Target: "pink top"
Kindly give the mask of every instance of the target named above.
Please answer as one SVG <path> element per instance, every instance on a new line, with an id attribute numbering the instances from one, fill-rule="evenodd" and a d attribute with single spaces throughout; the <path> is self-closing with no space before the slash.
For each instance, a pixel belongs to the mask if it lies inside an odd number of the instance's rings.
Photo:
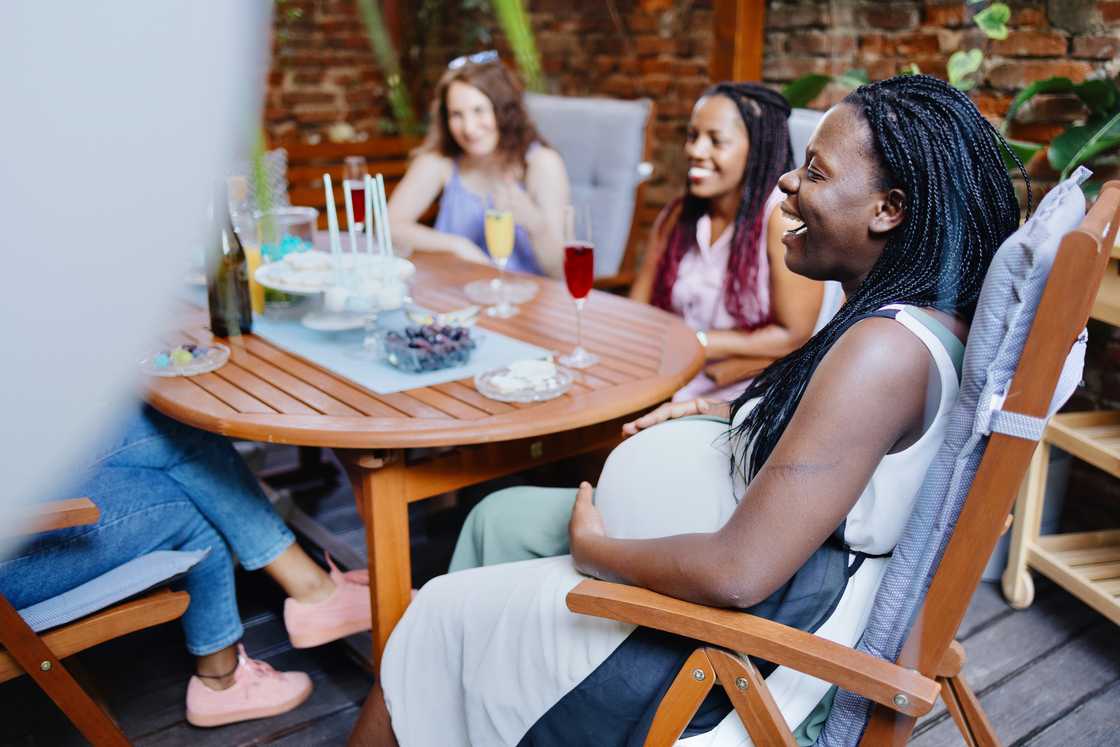
<path id="1" fill-rule="evenodd" d="M 688 325 L 699 331 L 735 329 L 739 325 L 728 311 L 724 302 L 724 289 L 734 225 L 730 224 L 715 241 L 711 241 L 711 221 L 706 213 L 697 222 L 696 236 L 697 245 L 682 258 L 671 295 L 671 309 L 683 318 Z M 764 220 L 759 245 L 758 283 L 756 288 L 749 290 L 758 296 L 762 308 L 768 312 L 770 304 L 769 291 L 769 266 L 766 242 L 766 227 L 772 212 L 785 196 L 776 186 L 763 207 Z"/>

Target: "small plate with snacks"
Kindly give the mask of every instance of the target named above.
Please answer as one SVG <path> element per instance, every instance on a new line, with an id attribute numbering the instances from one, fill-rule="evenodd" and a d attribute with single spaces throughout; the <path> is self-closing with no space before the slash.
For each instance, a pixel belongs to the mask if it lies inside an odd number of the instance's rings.
<path id="1" fill-rule="evenodd" d="M 142 372 L 150 375 L 164 377 L 188 376 L 211 372 L 223 366 L 228 360 L 230 354 L 229 347 L 215 343 L 208 346 L 189 344 L 182 344 L 174 348 L 158 351 L 141 359 L 140 364 Z"/>
<path id="2" fill-rule="evenodd" d="M 485 396 L 498 401 L 526 403 L 550 400 L 560 396 L 569 390 L 574 380 L 570 372 L 549 360 L 523 360 L 476 375 L 474 381 L 477 390 Z"/>

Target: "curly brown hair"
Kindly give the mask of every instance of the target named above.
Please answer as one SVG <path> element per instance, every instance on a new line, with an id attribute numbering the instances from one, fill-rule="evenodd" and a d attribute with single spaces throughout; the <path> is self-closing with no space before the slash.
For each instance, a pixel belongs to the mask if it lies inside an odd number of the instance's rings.
<path id="1" fill-rule="evenodd" d="M 509 166 L 526 167 L 525 157 L 532 143 L 537 142 L 547 146 L 528 114 L 523 101 L 523 87 L 518 78 L 499 61 L 480 63 L 468 63 L 458 68 L 446 71 L 438 83 L 430 110 L 430 124 L 427 136 L 419 151 L 437 153 L 450 158 L 457 158 L 464 152 L 449 131 L 447 105 L 447 91 L 453 82 L 459 81 L 477 88 L 489 99 L 493 107 L 499 134 L 497 151 Z"/>

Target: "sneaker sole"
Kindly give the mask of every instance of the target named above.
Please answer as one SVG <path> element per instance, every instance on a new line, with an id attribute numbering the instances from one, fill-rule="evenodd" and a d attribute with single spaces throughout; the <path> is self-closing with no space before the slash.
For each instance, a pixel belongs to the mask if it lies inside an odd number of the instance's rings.
<path id="1" fill-rule="evenodd" d="M 364 622 L 358 622 L 303 634 L 289 634 L 292 647 L 301 649 L 314 647 L 328 643 L 350 635 L 371 630 L 371 624 Z"/>
<path id="2" fill-rule="evenodd" d="M 309 686 L 306 690 L 288 701 L 268 708 L 252 708 L 229 712 L 218 715 L 210 715 L 193 713 L 188 709 L 185 717 L 189 723 L 197 727 L 210 728 L 245 721 L 275 716 L 289 711 L 299 706 L 309 698 L 313 691 L 313 686 Z"/>

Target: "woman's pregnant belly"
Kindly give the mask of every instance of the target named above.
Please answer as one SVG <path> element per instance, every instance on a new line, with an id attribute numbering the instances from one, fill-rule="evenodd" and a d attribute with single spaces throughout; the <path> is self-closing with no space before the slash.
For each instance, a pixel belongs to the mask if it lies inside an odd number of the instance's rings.
<path id="1" fill-rule="evenodd" d="M 704 418 L 685 418 L 668 421 L 640 432 L 624 441 L 608 457 L 596 488 L 594 502 L 602 513 L 608 536 L 627 539 L 653 538 L 685 533 L 714 531 L 722 526 L 734 511 L 737 497 L 731 474 L 726 438 L 727 422 Z"/>

